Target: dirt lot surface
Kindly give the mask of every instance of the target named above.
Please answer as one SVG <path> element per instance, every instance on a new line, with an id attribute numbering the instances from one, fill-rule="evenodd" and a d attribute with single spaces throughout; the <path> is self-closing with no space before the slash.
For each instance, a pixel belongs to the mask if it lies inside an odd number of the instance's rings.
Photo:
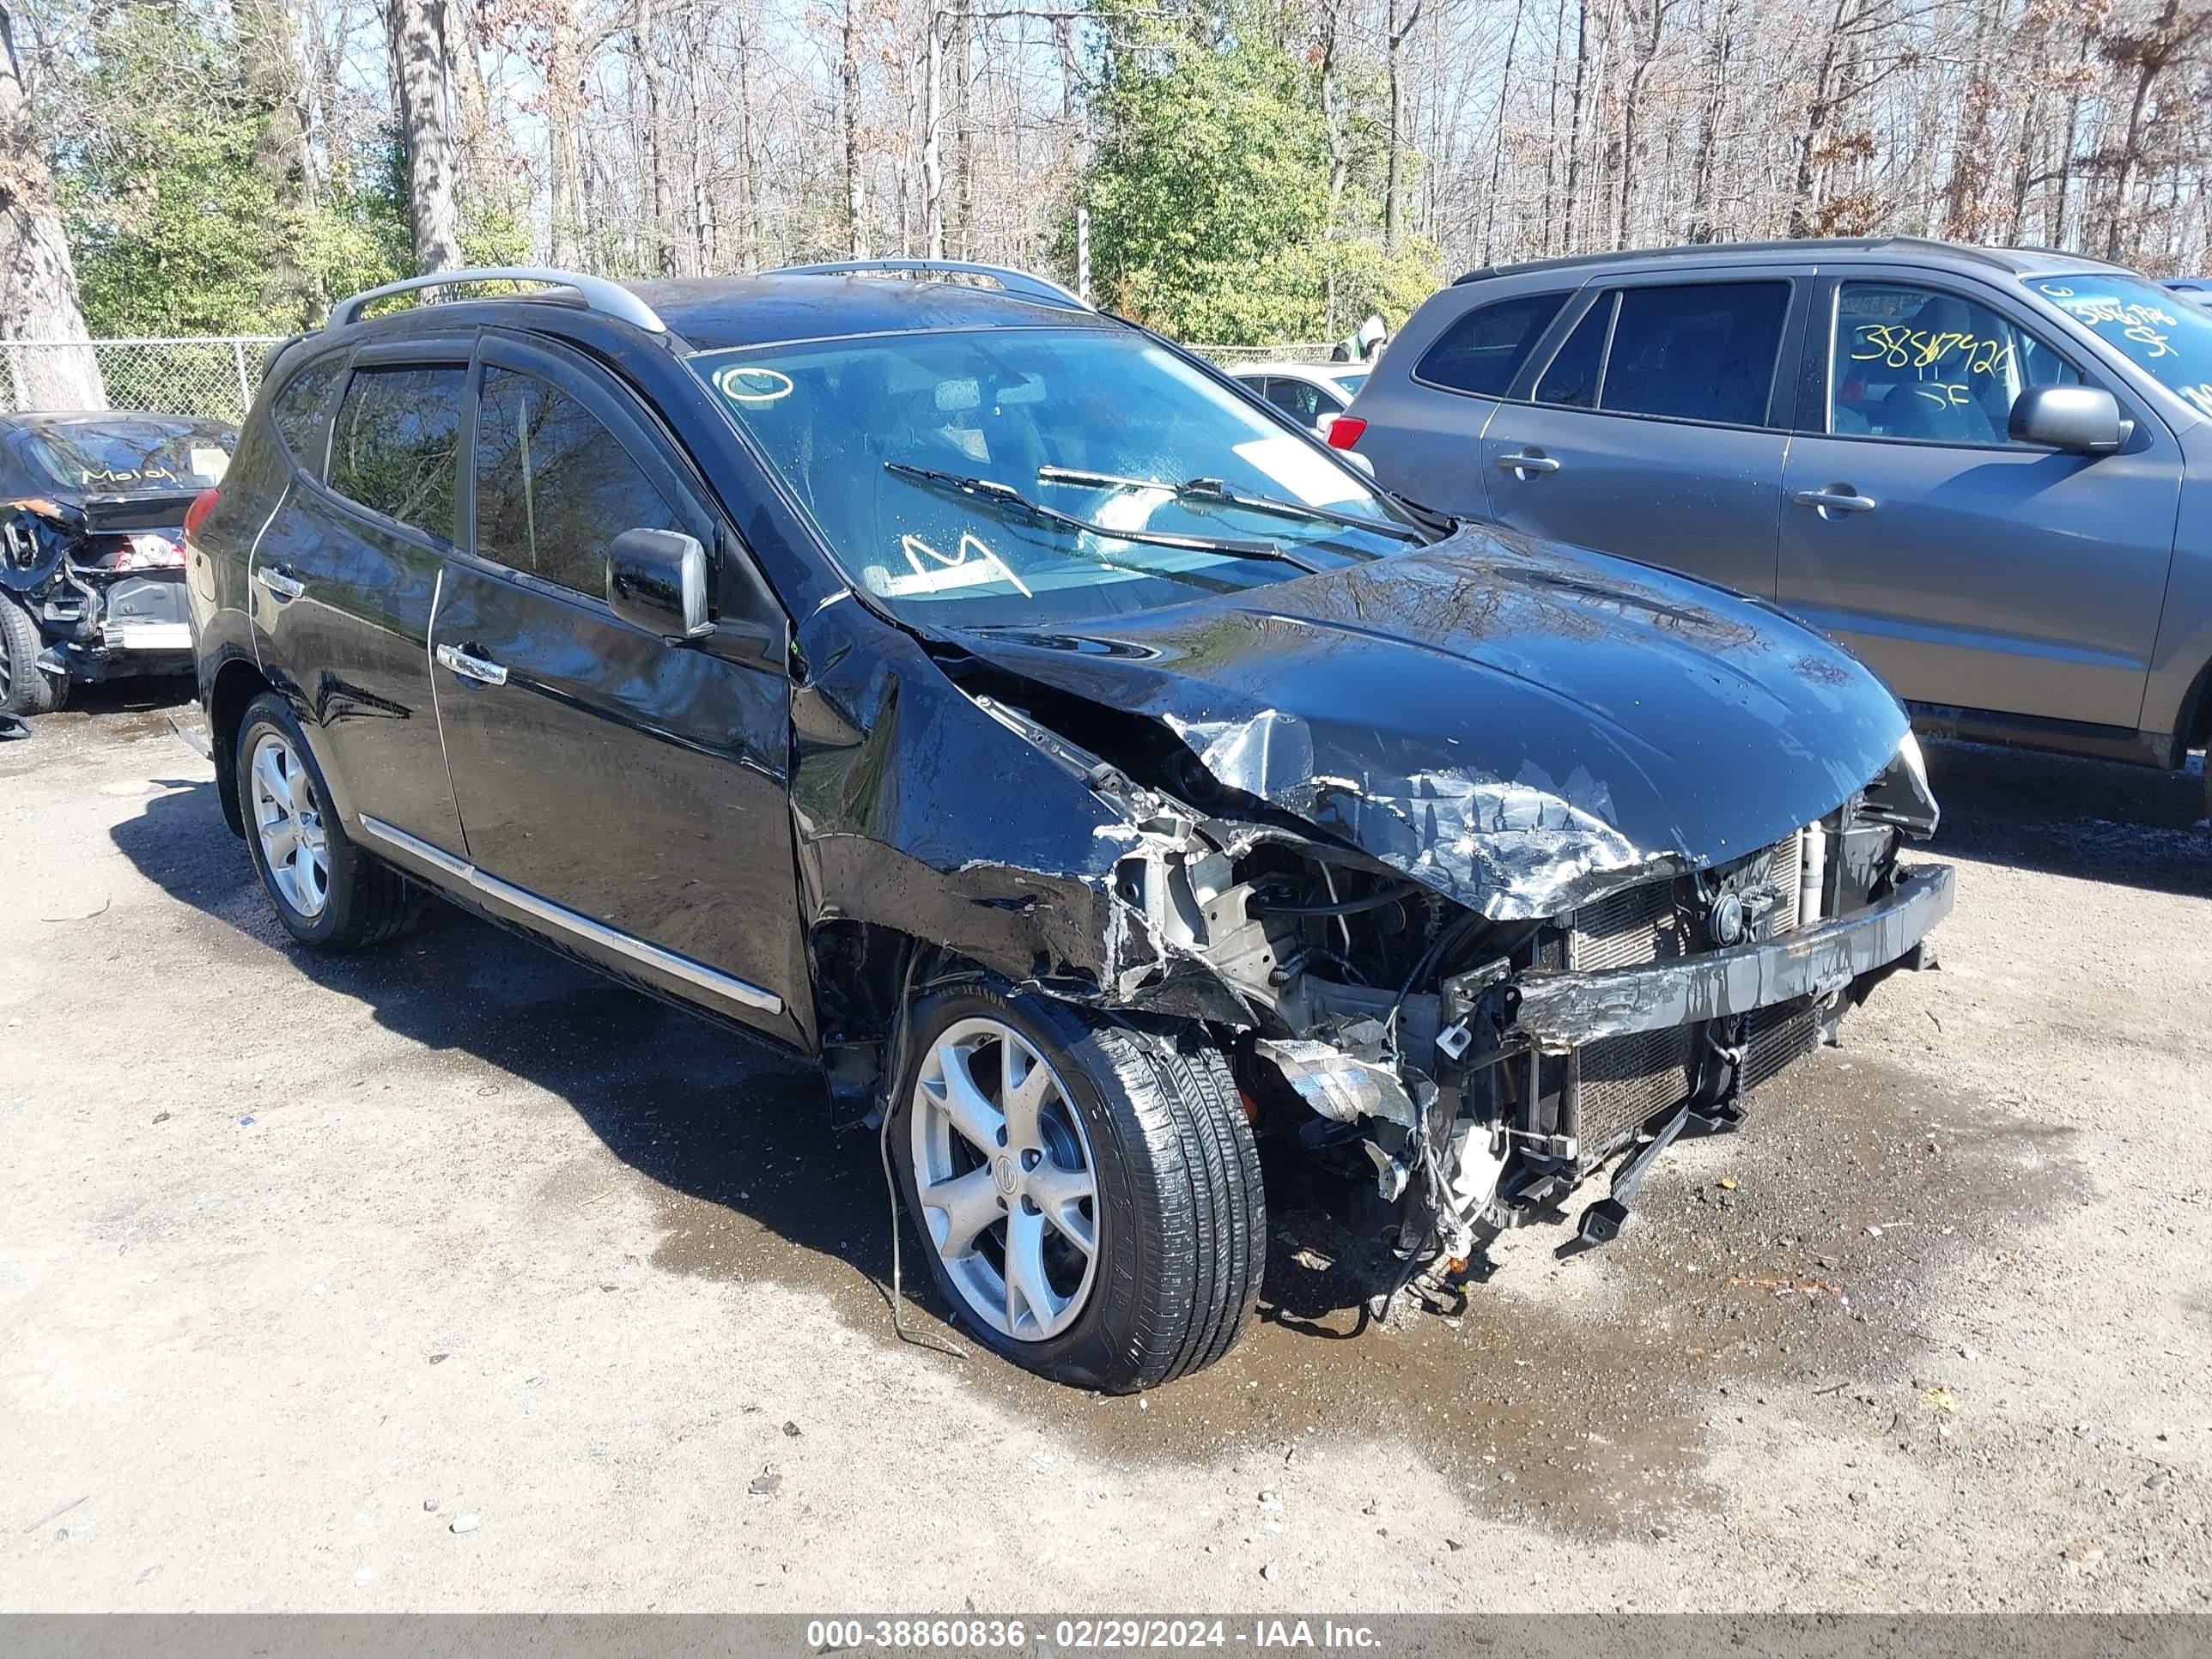
<path id="1" fill-rule="evenodd" d="M 1741 1134 L 1680 1147 L 1661 1164 L 1621 1244 L 1561 1263 L 1557 1230 L 1510 1235 L 1462 1311 L 1359 1329 L 1317 1221 L 1281 1207 L 1261 1319 L 1224 1364 L 1143 1399 L 1103 1400 L 1039 1383 L 967 1347 L 908 1282 L 908 1327 L 968 1352 L 956 1360 L 896 1340 L 888 1320 L 889 1227 L 872 1138 L 833 1136 L 808 1072 L 453 912 L 378 956 L 323 960 L 289 947 L 220 817 L 209 767 L 170 732 L 191 705 L 140 706 L 125 692 L 0 749 L 0 1606 L 13 1609 L 354 1609 L 2180 1608 L 2212 1603 L 2212 1208 L 2205 1200 L 2212 1047 L 2212 849 L 2196 780 L 1940 746 L 1930 752 L 1960 888 L 1939 973 L 1894 980 L 1826 1050 L 1763 1091 Z"/>

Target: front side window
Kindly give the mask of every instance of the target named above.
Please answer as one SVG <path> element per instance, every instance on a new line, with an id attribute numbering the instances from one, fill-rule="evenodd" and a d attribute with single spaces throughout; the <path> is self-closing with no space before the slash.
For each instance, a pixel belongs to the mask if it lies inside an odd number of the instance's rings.
<path id="1" fill-rule="evenodd" d="M 407 366 L 356 369 L 351 376 L 337 416 L 328 473 L 330 488 L 366 507 L 449 544 L 454 538 L 454 512 L 465 370 L 462 367 Z"/>
<path id="2" fill-rule="evenodd" d="M 2079 383 L 2079 372 L 2047 346 L 1990 307 L 1958 295 L 1908 283 L 1844 283 L 1838 289 L 1834 322 L 1827 430 L 1836 435 L 1863 435 L 1976 446 L 2008 444 L 2010 410 L 2021 393 L 2031 386 Z"/>
<path id="3" fill-rule="evenodd" d="M 1765 425 L 1790 292 L 1785 281 L 1636 287 L 1622 289 L 1597 405 L 1607 411 L 1746 426 Z"/>
<path id="4" fill-rule="evenodd" d="M 487 365 L 480 394 L 475 462 L 476 551 L 482 556 L 592 597 L 606 597 L 605 563 L 615 538 L 632 529 L 682 530 L 680 517 L 615 436 L 575 398 L 527 374 Z"/>
<path id="5" fill-rule="evenodd" d="M 938 331 L 709 352 L 689 360 L 811 520 L 848 579 L 893 613 L 959 625 L 1027 625 L 1137 611 L 1200 596 L 1249 590 L 1317 569 L 1371 559 L 1428 538 L 1312 438 L 1289 432 L 1232 391 L 1133 330 L 1078 325 Z"/>
<path id="6" fill-rule="evenodd" d="M 1566 293 L 1549 293 L 1504 300 L 1474 309 L 1451 324 L 1422 356 L 1413 371 L 1417 379 L 1449 390 L 1496 398 L 1504 397 L 1547 328 L 1566 301 Z"/>
<path id="7" fill-rule="evenodd" d="M 2212 313 L 2194 303 L 2179 303 L 2153 283 L 2122 273 L 2099 273 L 2030 280 L 2028 285 L 2101 340 L 2116 348 L 2199 413 L 2212 416 Z"/>
<path id="8" fill-rule="evenodd" d="M 325 356 L 297 372 L 270 402 L 270 416 L 295 463 L 316 478 L 323 476 L 334 393 L 345 366 L 346 356 L 342 352 Z"/>

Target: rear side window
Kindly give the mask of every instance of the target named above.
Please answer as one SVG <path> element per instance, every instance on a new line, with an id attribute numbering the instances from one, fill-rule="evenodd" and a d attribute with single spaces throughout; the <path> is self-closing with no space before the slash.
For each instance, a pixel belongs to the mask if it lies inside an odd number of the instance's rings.
<path id="1" fill-rule="evenodd" d="M 1631 288 L 1622 290 L 1597 406 L 1605 410 L 1749 426 L 1764 425 L 1790 297 L 1788 283 L 1772 282 Z"/>
<path id="2" fill-rule="evenodd" d="M 1596 406 L 1600 374 L 1618 298 L 1611 295 L 1601 296 L 1587 312 L 1543 373 L 1533 395 L 1537 402 L 1575 408 L 1593 409 Z"/>
<path id="3" fill-rule="evenodd" d="M 605 560 L 612 540 L 630 529 L 684 530 L 680 517 L 620 442 L 578 400 L 529 374 L 487 366 L 480 395 L 476 453 L 476 551 L 483 557 L 592 597 L 606 597 Z"/>
<path id="4" fill-rule="evenodd" d="M 463 390 L 467 371 L 460 367 L 408 366 L 357 369 L 351 376 L 337 417 L 327 477 L 331 488 L 361 505 L 447 543 L 453 542 Z"/>
<path id="5" fill-rule="evenodd" d="M 296 373 L 270 402 L 270 416 L 295 464 L 318 479 L 323 475 L 334 394 L 345 366 L 343 353 L 325 356 Z"/>
<path id="6" fill-rule="evenodd" d="M 1310 383 L 1286 377 L 1276 377 L 1268 380 L 1267 396 L 1274 405 L 1299 420 L 1310 423 L 1321 413 L 1322 392 Z M 1340 406 L 1332 402 L 1332 412 Z"/>
<path id="7" fill-rule="evenodd" d="M 1470 312 L 1449 326 L 1417 363 L 1415 378 L 1449 390 L 1491 397 L 1504 397 L 1537 342 L 1568 298 L 1565 293 L 1549 293 L 1501 301 Z"/>

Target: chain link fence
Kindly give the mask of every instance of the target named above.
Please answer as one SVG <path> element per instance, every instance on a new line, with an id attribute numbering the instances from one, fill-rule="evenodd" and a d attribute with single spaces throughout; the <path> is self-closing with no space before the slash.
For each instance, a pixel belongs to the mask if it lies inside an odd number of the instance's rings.
<path id="1" fill-rule="evenodd" d="M 1188 348 L 1221 367 L 1232 369 L 1242 365 L 1261 362 L 1324 363 L 1329 362 L 1340 342 L 1297 342 L 1279 344 L 1250 346 L 1197 343 Z"/>
<path id="2" fill-rule="evenodd" d="M 110 409 L 151 411 L 235 422 L 242 420 L 258 381 L 268 350 L 283 337 L 223 337 L 118 338 L 89 342 L 0 341 L 0 412 L 81 409 L 86 405 L 94 366 Z"/>

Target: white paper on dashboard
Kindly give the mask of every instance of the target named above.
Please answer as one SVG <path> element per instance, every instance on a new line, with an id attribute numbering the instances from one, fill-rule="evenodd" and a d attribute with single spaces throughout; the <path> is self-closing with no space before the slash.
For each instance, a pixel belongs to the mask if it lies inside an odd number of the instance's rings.
<path id="1" fill-rule="evenodd" d="M 1360 500 L 1363 492 L 1340 469 L 1316 453 L 1307 441 L 1286 434 L 1253 441 L 1235 447 L 1235 453 L 1272 478 L 1295 499 L 1308 506 L 1326 506 Z"/>

